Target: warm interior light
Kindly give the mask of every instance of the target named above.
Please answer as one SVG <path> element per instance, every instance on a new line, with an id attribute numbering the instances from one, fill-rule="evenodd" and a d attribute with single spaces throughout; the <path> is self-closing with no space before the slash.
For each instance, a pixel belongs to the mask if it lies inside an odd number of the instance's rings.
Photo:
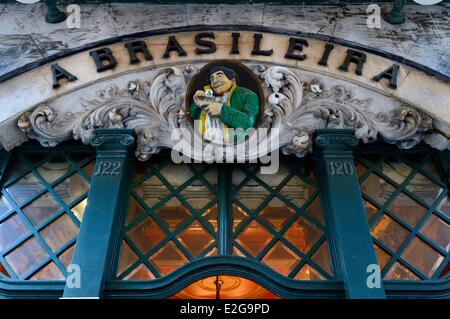
<path id="1" fill-rule="evenodd" d="M 173 299 L 216 299 L 217 296 L 220 299 L 278 299 L 279 297 L 273 294 L 261 286 L 251 281 L 241 277 L 231 276 L 214 276 L 202 279 L 190 285 L 175 295 L 170 298 Z M 217 294 L 218 286 L 220 287 L 219 294 Z"/>

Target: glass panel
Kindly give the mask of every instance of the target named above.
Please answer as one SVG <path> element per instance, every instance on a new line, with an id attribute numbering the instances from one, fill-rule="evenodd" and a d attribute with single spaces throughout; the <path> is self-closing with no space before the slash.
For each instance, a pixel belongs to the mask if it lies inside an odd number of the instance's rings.
<path id="1" fill-rule="evenodd" d="M 408 235 L 408 230 L 403 227 L 392 219 L 386 215 L 383 215 L 372 229 L 372 235 L 383 243 L 395 252 L 400 246 Z"/>
<path id="2" fill-rule="evenodd" d="M 11 185 L 5 188 L 10 195 L 19 206 L 21 204 L 39 191 L 43 189 L 43 186 L 36 178 L 32 173 L 29 173 Z"/>
<path id="3" fill-rule="evenodd" d="M 295 266 L 301 259 L 291 250 L 278 240 L 277 242 L 267 253 L 262 260 L 262 262 L 274 270 L 281 274 L 285 276 L 289 275 Z"/>
<path id="4" fill-rule="evenodd" d="M 60 217 L 59 217 L 49 225 L 39 232 L 50 248 L 54 251 L 58 250 L 58 249 L 76 236 L 78 232 L 78 228 L 73 222 L 67 214 L 64 214 Z"/>
<path id="5" fill-rule="evenodd" d="M 325 280 L 325 278 L 316 270 L 312 267 L 307 264 L 305 264 L 300 270 L 294 278 L 294 279 L 299 280 Z"/>
<path id="6" fill-rule="evenodd" d="M 434 163 L 430 161 L 431 162 L 427 162 L 422 168 L 423 170 L 432 175 L 437 179 L 440 179 L 440 175 L 437 169 L 436 165 L 434 165 Z"/>
<path id="7" fill-rule="evenodd" d="M 289 181 L 279 192 L 288 199 L 298 207 L 301 207 L 306 201 L 314 192 L 315 188 L 304 182 L 296 176 L 293 176 Z M 277 174 L 274 175 L 277 176 Z"/>
<path id="8" fill-rule="evenodd" d="M 450 218 L 450 200 L 449 196 L 447 196 L 437 205 L 437 209 L 444 213 Z"/>
<path id="9" fill-rule="evenodd" d="M 409 183 L 406 189 L 411 192 L 418 196 L 428 204 L 431 205 L 443 191 L 443 188 L 439 186 L 421 174 L 419 173 L 414 176 L 414 177 Z"/>
<path id="10" fill-rule="evenodd" d="M 165 197 L 169 194 L 169 190 L 167 188 L 156 176 L 152 176 L 146 180 L 135 189 L 135 191 L 140 198 L 146 203 L 148 207 L 152 207 L 162 200 Z"/>
<path id="11" fill-rule="evenodd" d="M 395 190 L 396 189 L 386 181 L 380 177 L 372 173 L 372 174 L 367 177 L 361 186 L 361 190 L 368 195 L 374 200 L 378 202 L 381 205 L 385 203 L 390 197 Z"/>
<path id="12" fill-rule="evenodd" d="M 59 258 L 61 262 L 67 270 L 68 267 L 71 263 L 75 247 L 75 243 L 74 245 L 72 245 L 62 253 L 59 256 Z"/>
<path id="13" fill-rule="evenodd" d="M 151 271 L 143 264 L 141 264 L 137 267 L 127 275 L 124 279 L 127 280 L 150 280 L 155 279 L 155 277 Z"/>
<path id="14" fill-rule="evenodd" d="M 90 163 L 83 167 L 83 169 L 85 173 L 89 179 L 89 181 L 92 177 L 93 172 L 95 167 L 95 161 L 91 161 Z"/>
<path id="15" fill-rule="evenodd" d="M 176 237 L 183 244 L 190 254 L 194 257 L 198 256 L 203 251 L 214 242 L 214 239 L 200 223 L 199 221 L 195 221 Z"/>
<path id="16" fill-rule="evenodd" d="M 121 253 L 120 255 L 118 269 L 117 274 L 121 274 L 122 273 L 138 260 L 138 259 L 137 255 L 136 255 L 125 241 L 122 241 Z"/>
<path id="17" fill-rule="evenodd" d="M 30 276 L 30 280 L 64 280 L 64 276 L 53 262 L 51 262 L 41 269 L 31 277 Z"/>
<path id="18" fill-rule="evenodd" d="M 316 197 L 307 208 L 306 211 L 307 214 L 312 217 L 318 222 L 322 225 L 324 225 L 324 220 L 321 207 L 319 196 L 316 196 Z"/>
<path id="19" fill-rule="evenodd" d="M 276 197 L 270 201 L 261 211 L 259 215 L 263 220 L 271 226 L 277 231 L 280 231 L 281 229 L 294 214 L 295 216 L 295 211 L 287 206 Z"/>
<path id="20" fill-rule="evenodd" d="M 257 172 L 256 176 L 269 186 L 272 188 L 275 188 L 281 184 L 285 178 L 289 175 L 289 171 L 285 166 L 281 165 L 276 173 L 277 174 L 261 174 L 261 170 L 257 169 L 258 174 Z M 287 183 L 290 184 L 292 180 L 292 179 Z"/>
<path id="21" fill-rule="evenodd" d="M 53 199 L 53 197 L 47 192 L 26 206 L 23 211 L 28 218 L 35 227 L 48 219 L 55 214 L 61 209 L 60 205 Z"/>
<path id="22" fill-rule="evenodd" d="M 239 226 L 248 216 L 248 215 L 242 208 L 235 204 L 233 204 L 233 232 L 235 232 Z"/>
<path id="23" fill-rule="evenodd" d="M 8 218 L 0 224 L 0 252 L 3 251 L 28 232 L 26 225 L 25 225 L 17 214 L 13 214 L 12 216 Z"/>
<path id="24" fill-rule="evenodd" d="M 394 181 L 398 184 L 401 184 L 412 171 L 411 167 L 410 167 L 404 163 L 393 158 L 390 157 L 381 163 L 381 169 L 382 173 Z"/>
<path id="25" fill-rule="evenodd" d="M 36 239 L 32 237 L 16 248 L 11 252 L 5 256 L 6 261 L 12 269 L 18 276 L 22 276 L 29 272 L 34 267 L 45 260 L 48 256 Z"/>
<path id="26" fill-rule="evenodd" d="M 385 269 L 384 268 L 391 258 L 392 257 L 377 245 L 375 243 L 373 247 L 374 247 L 377 260 L 379 267 L 380 265 L 381 270 Z"/>
<path id="27" fill-rule="evenodd" d="M 419 278 L 413 273 L 405 267 L 398 262 L 395 262 L 394 264 L 386 275 L 384 279 L 387 280 L 419 280 Z"/>
<path id="28" fill-rule="evenodd" d="M 394 214 L 410 225 L 414 227 L 419 221 L 423 216 L 426 213 L 427 209 L 411 198 L 407 196 L 403 193 L 400 193 L 396 198 L 392 204 L 390 205 L 389 210 Z"/>
<path id="29" fill-rule="evenodd" d="M 330 264 L 330 259 L 327 240 L 317 249 L 317 251 L 313 254 L 311 259 L 318 265 L 326 272 L 331 275 L 332 274 Z"/>
<path id="30" fill-rule="evenodd" d="M 6 197 L 4 197 L 0 192 L 0 218 L 8 212 L 12 208 L 8 201 L 7 201 Z"/>
<path id="31" fill-rule="evenodd" d="M 215 205 L 205 211 L 205 212 L 202 216 L 207 223 L 209 223 L 216 233 L 218 229 L 217 212 L 218 208 L 216 203 Z"/>
<path id="32" fill-rule="evenodd" d="M 173 232 L 177 227 L 187 220 L 191 215 L 188 209 L 182 205 L 180 201 L 175 197 L 173 197 L 162 206 L 153 212 L 168 226 L 169 230 Z"/>
<path id="33" fill-rule="evenodd" d="M 199 210 L 203 208 L 203 207 L 214 199 L 215 199 L 215 195 L 209 191 L 210 190 L 199 181 L 201 180 L 195 180 L 194 182 L 182 190 L 181 194 L 184 198 L 195 210 Z"/>
<path id="34" fill-rule="evenodd" d="M 165 275 L 175 270 L 183 265 L 189 261 L 180 250 L 176 246 L 172 241 L 170 241 L 153 255 L 149 259 L 152 265 L 158 270 L 161 275 Z"/>
<path id="35" fill-rule="evenodd" d="M 0 264 L 0 278 L 4 277 L 3 276 L 7 278 L 11 278 L 10 277 L 7 271 L 1 263 Z"/>
<path id="36" fill-rule="evenodd" d="M 70 164 L 68 163 L 63 159 L 59 157 L 57 157 L 43 164 L 39 167 L 37 169 L 41 176 L 49 183 L 51 183 L 55 181 L 61 177 L 66 173 L 68 172 L 70 168 Z"/>
<path id="37" fill-rule="evenodd" d="M 67 204 L 71 203 L 82 195 L 87 192 L 89 186 L 85 180 L 77 173 L 76 173 L 55 186 L 54 190 L 61 199 Z"/>
<path id="38" fill-rule="evenodd" d="M 437 215 L 432 214 L 428 219 L 422 228 L 421 231 L 425 236 L 432 240 L 442 248 L 448 252 L 450 248 L 450 225 L 441 219 L 436 216 Z"/>
<path id="39" fill-rule="evenodd" d="M 143 215 L 145 212 L 144 208 L 140 205 L 137 202 L 132 195 L 131 197 L 130 195 L 130 199 L 129 203 L 127 216 L 126 220 L 126 224 L 127 226 L 131 223 L 137 218 Z"/>
<path id="40" fill-rule="evenodd" d="M 78 220 L 81 222 L 84 215 L 84 213 L 87 203 L 87 198 L 83 200 L 82 201 L 72 208 L 72 211 Z"/>
<path id="41" fill-rule="evenodd" d="M 431 277 L 439 266 L 444 258 L 443 256 L 429 246 L 424 242 L 415 236 L 414 238 L 406 249 L 402 255 L 402 259 L 403 258 L 423 273 L 429 277 Z"/>
<path id="42" fill-rule="evenodd" d="M 193 174 L 189 168 L 185 165 L 180 164 L 180 165 L 173 164 L 169 164 L 160 171 L 160 173 L 167 181 L 172 187 L 177 188 L 183 184 L 190 179 L 193 175 Z"/>
<path id="43" fill-rule="evenodd" d="M 254 220 L 252 220 L 239 235 L 236 240 L 248 253 L 255 257 L 266 247 L 271 240 L 273 236 L 263 227 L 257 222 Z"/>
<path id="44" fill-rule="evenodd" d="M 261 205 L 263 201 L 267 199 L 270 193 L 264 187 L 260 185 L 254 180 L 250 180 L 245 186 L 243 186 L 235 196 L 235 198 L 245 205 L 249 209 L 254 211 Z"/>
<path id="45" fill-rule="evenodd" d="M 370 222 L 376 213 L 377 213 L 378 209 L 378 208 L 373 205 L 369 202 L 365 200 L 363 200 L 364 205 L 367 218 L 369 222 Z"/>
<path id="46" fill-rule="evenodd" d="M 305 254 L 315 245 L 322 235 L 322 231 L 321 231 L 315 226 L 303 217 L 299 217 L 293 224 L 289 229 L 285 232 L 284 237 L 298 249 Z"/>
<path id="47" fill-rule="evenodd" d="M 128 236 L 139 249 L 143 254 L 147 253 L 159 243 L 166 235 L 156 223 L 149 215 L 148 217 L 137 225 L 127 233 Z"/>

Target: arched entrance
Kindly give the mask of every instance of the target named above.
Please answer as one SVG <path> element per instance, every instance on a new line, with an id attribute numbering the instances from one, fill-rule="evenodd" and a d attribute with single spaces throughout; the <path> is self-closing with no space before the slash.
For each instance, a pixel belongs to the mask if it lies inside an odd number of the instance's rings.
<path id="1" fill-rule="evenodd" d="M 279 299 L 279 297 L 263 287 L 252 281 L 241 277 L 233 276 L 224 276 L 219 275 L 215 276 L 207 277 L 191 284 L 170 298 L 171 299 Z"/>

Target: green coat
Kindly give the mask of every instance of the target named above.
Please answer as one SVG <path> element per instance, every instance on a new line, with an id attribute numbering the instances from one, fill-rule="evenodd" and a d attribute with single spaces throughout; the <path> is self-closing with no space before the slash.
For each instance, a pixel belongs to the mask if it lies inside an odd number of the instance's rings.
<path id="1" fill-rule="evenodd" d="M 230 128 L 241 128 L 245 130 L 254 126 L 259 114 L 259 99 L 257 94 L 243 87 L 235 86 L 231 91 L 231 96 L 228 98 L 229 104 L 223 104 L 219 117 L 219 119 Z M 189 110 L 191 118 L 194 120 L 199 120 L 201 113 L 201 108 L 194 103 L 192 103 Z"/>

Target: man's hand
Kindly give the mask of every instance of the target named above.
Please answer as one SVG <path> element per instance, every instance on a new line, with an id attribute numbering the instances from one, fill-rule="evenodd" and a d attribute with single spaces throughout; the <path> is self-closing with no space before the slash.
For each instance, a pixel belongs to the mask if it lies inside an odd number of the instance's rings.
<path id="1" fill-rule="evenodd" d="M 197 90 L 193 97 L 194 103 L 199 106 L 203 106 L 202 103 L 205 96 L 205 92 L 201 90 Z"/>
<path id="2" fill-rule="evenodd" d="M 221 109 L 223 105 L 224 104 L 216 102 L 212 102 L 210 103 L 203 109 L 211 115 L 214 116 L 219 116 L 221 111 Z"/>

